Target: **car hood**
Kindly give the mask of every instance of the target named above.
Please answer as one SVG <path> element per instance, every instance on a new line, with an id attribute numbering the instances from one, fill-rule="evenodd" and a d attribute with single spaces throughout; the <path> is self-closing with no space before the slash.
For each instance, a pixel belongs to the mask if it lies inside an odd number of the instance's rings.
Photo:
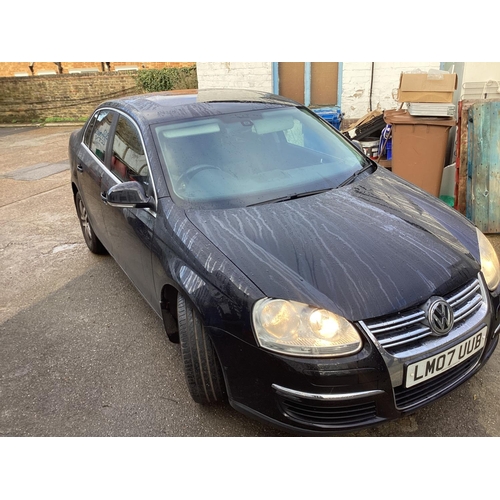
<path id="1" fill-rule="evenodd" d="M 464 217 L 429 195 L 378 167 L 373 174 L 348 186 L 317 195 L 289 201 L 252 207 L 220 210 L 187 210 L 187 215 L 191 222 L 269 297 L 301 301 L 329 309 L 353 321 L 384 315 L 419 304 L 433 295 L 443 295 L 475 277 L 480 270 L 475 229 Z"/>

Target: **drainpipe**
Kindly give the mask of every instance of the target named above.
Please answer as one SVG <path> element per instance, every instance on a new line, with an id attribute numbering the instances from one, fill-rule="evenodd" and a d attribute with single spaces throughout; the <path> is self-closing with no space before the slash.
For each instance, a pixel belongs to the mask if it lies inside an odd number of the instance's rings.
<path id="1" fill-rule="evenodd" d="M 370 100 L 370 112 L 373 110 L 372 101 L 373 88 L 374 70 L 374 62 L 372 62 L 371 65 L 371 73 L 370 92 L 369 96 Z"/>
<path id="2" fill-rule="evenodd" d="M 273 62 L 272 65 L 272 73 L 273 93 L 275 94 L 279 94 L 279 73 L 278 62 Z"/>
<path id="3" fill-rule="evenodd" d="M 34 76 L 34 64 L 35 64 L 34 62 L 30 62 L 29 67 L 29 68 L 31 72 L 32 76 Z"/>

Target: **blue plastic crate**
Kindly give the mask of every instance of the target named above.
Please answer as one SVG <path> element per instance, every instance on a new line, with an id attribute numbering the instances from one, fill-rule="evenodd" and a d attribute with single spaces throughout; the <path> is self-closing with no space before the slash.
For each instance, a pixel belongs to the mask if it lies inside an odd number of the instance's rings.
<path id="1" fill-rule="evenodd" d="M 321 108 L 312 109 L 312 111 L 331 124 L 337 129 L 340 130 L 342 119 L 342 114 L 339 108 L 335 107 L 325 107 Z"/>

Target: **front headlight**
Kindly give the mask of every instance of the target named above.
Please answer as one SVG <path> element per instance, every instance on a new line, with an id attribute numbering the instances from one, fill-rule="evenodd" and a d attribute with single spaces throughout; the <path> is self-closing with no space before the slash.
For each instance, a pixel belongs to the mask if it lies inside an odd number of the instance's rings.
<path id="1" fill-rule="evenodd" d="M 253 325 L 259 344 L 269 350 L 291 355 L 314 357 L 332 357 L 353 354 L 359 351 L 362 346 L 362 339 L 352 324 L 344 318 L 329 311 L 313 307 L 299 302 L 266 298 L 258 301 L 255 305 L 253 311 Z"/>
<path id="2" fill-rule="evenodd" d="M 488 287 L 490 291 L 496 290 L 500 284 L 500 267 L 499 260 L 494 248 L 484 234 L 476 227 L 480 254 L 482 271 Z"/>

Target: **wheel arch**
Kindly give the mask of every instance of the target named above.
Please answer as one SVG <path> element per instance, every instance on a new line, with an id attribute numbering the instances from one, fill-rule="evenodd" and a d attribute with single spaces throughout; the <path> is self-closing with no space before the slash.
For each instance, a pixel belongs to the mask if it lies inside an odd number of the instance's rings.
<path id="1" fill-rule="evenodd" d="M 165 330 L 170 341 L 174 343 L 179 343 L 178 317 L 177 316 L 177 299 L 179 292 L 177 288 L 170 284 L 166 284 L 161 288 L 160 301 L 160 308 Z"/>
<path id="2" fill-rule="evenodd" d="M 160 296 L 160 308 L 166 332 L 169 337 L 169 339 L 175 343 L 178 343 L 178 329 L 177 302 L 178 296 L 181 295 L 190 305 L 196 312 L 203 321 L 206 319 L 202 311 L 202 304 L 205 299 L 203 294 L 191 291 L 181 286 L 175 286 L 171 283 L 167 283 L 162 286 Z"/>

